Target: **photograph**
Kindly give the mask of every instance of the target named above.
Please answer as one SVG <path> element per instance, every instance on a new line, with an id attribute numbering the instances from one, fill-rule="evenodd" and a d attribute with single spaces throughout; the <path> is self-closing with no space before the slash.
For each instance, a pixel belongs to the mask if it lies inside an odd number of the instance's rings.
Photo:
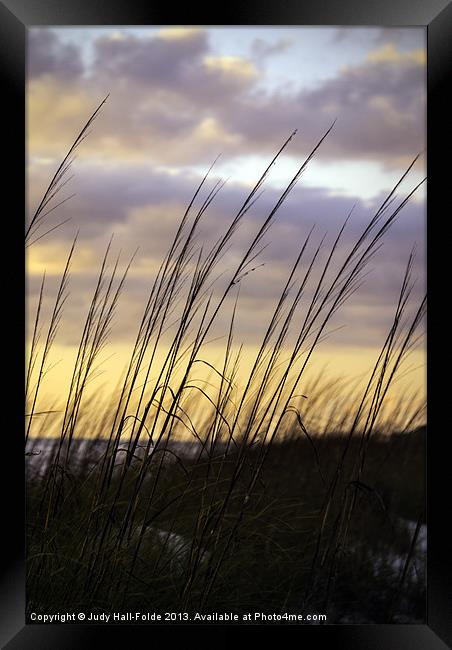
<path id="1" fill-rule="evenodd" d="M 298 25 L 175 26 L 31 25 L 26 34 L 26 161 L 25 582 L 27 623 L 140 624 L 425 625 L 427 620 L 426 421 L 426 147 L 427 35 L 425 27 Z"/>

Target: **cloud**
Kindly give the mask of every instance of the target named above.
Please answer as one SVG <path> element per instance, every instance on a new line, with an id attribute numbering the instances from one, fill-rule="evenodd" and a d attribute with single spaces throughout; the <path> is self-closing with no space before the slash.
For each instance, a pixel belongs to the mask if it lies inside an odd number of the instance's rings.
<path id="1" fill-rule="evenodd" d="M 268 42 L 267 40 L 260 38 L 256 38 L 251 45 L 251 50 L 257 59 L 261 60 L 284 52 L 290 48 L 295 42 L 293 37 L 281 37 L 275 42 Z"/>
<path id="2" fill-rule="evenodd" d="M 426 53 L 425 49 L 416 49 L 405 52 L 400 52 L 393 43 L 388 43 L 383 46 L 369 52 L 366 59 L 370 62 L 383 63 L 397 63 L 401 64 L 413 62 L 413 63 L 421 65 L 426 65 Z"/>
<path id="3" fill-rule="evenodd" d="M 420 26 L 418 27 L 404 27 L 400 28 L 392 27 L 382 27 L 375 31 L 375 43 L 377 46 L 395 42 L 399 44 L 399 46 L 409 49 L 414 49 L 425 46 L 426 36 L 427 31 L 425 27 Z"/>
<path id="4" fill-rule="evenodd" d="M 98 69 L 107 77 L 119 79 L 126 82 L 137 82 L 155 85 L 159 87 L 167 87 L 179 82 L 186 84 L 193 73 L 192 63 L 200 65 L 201 57 L 207 50 L 207 34 L 202 30 L 177 31 L 178 37 L 170 37 L 164 32 L 150 38 L 138 37 L 128 34 L 119 39 L 109 36 L 99 37 L 94 44 L 94 57 L 92 68 L 95 76 Z"/>
<path id="5" fill-rule="evenodd" d="M 40 30 L 30 47 L 29 60 L 43 70 L 43 42 L 49 38 L 52 64 L 47 64 L 48 74 L 43 76 L 31 75 L 29 86 L 29 147 L 43 155 L 56 155 L 55 148 L 63 139 L 69 144 L 81 122 L 108 91 L 111 97 L 83 150 L 83 155 L 134 160 L 149 160 L 165 165 L 208 164 L 221 152 L 229 157 L 249 154 L 270 156 L 294 128 L 299 128 L 301 136 L 294 141 L 289 151 L 296 156 L 304 155 L 337 117 L 334 130 L 317 155 L 323 160 L 377 160 L 386 165 L 402 166 L 425 146 L 425 77 L 424 52 L 418 48 L 406 52 L 388 44 L 372 49 L 364 60 L 338 71 L 337 75 L 311 88 L 297 90 L 266 90 L 258 84 L 262 70 L 251 58 L 212 54 L 207 30 L 198 29 L 164 32 L 146 38 L 128 34 L 99 37 L 95 42 L 93 63 L 83 78 L 66 75 L 67 46 L 57 40 L 53 33 Z M 66 76 L 64 88 L 60 79 Z"/>
<path id="6" fill-rule="evenodd" d="M 121 249 L 122 266 L 138 246 L 138 252 L 127 281 L 112 338 L 115 342 L 128 340 L 140 316 L 153 278 L 201 177 L 191 174 L 172 174 L 139 165 L 134 167 L 113 165 L 95 169 L 90 163 L 78 162 L 76 166 L 76 178 L 72 182 L 78 194 L 60 210 L 57 219 L 71 217 L 71 221 L 39 245 L 30 249 L 27 266 L 31 299 L 36 299 L 42 274 L 46 269 L 49 294 L 54 292 L 75 232 L 81 230 L 72 267 L 71 290 L 61 329 L 61 343 L 76 344 L 83 316 L 87 311 L 99 268 L 101 257 L 113 232 L 113 257 Z M 327 188 L 306 188 L 301 181 L 281 208 L 263 243 L 268 244 L 255 265 L 265 264 L 248 275 L 240 285 L 240 313 L 237 320 L 237 335 L 250 344 L 257 344 L 275 305 L 290 268 L 311 227 L 315 228 L 302 270 L 307 268 L 307 261 L 325 233 L 326 238 L 317 263 L 324 263 L 330 247 L 345 218 L 355 203 L 355 208 L 336 253 L 338 262 L 343 260 L 384 197 L 380 196 L 370 204 L 355 198 L 331 196 Z M 425 217 L 423 203 L 411 202 L 401 213 L 399 219 L 384 239 L 384 246 L 370 266 L 373 270 L 363 286 L 339 314 L 336 323 L 346 324 L 348 335 L 341 333 L 341 345 L 379 345 L 391 321 L 404 270 L 412 246 L 417 240 L 418 252 L 414 275 L 419 277 L 413 296 L 419 298 L 423 291 L 425 258 L 423 247 L 425 238 Z M 201 220 L 197 242 L 206 250 L 228 227 L 249 191 L 244 185 L 231 182 L 224 187 Z M 280 192 L 268 186 L 264 193 L 246 216 L 218 270 L 225 273 L 220 285 L 229 277 L 243 251 L 277 202 Z M 228 302 L 220 315 L 217 332 L 221 335 L 227 328 L 229 313 Z M 305 300 L 309 300 L 320 272 L 318 266 L 307 287 Z M 33 173 L 42 185 L 49 168 L 41 164 Z M 216 180 L 214 175 L 195 204 L 199 207 Z M 39 198 L 34 189 L 32 203 Z"/>
<path id="7" fill-rule="evenodd" d="M 204 58 L 204 63 L 209 71 L 213 72 L 214 74 L 226 76 L 226 78 L 230 75 L 237 78 L 242 78 L 246 81 L 249 82 L 257 73 L 256 69 L 252 63 L 241 57 L 225 56 L 208 56 Z"/>
<path id="8" fill-rule="evenodd" d="M 152 105 L 150 93 L 155 96 L 155 101 L 161 109 L 166 108 L 171 110 L 171 102 L 180 102 L 185 99 L 185 108 L 215 105 L 229 96 L 233 99 L 251 83 L 257 75 L 257 71 L 251 61 L 237 56 L 218 56 L 211 53 L 207 31 L 199 29 L 176 30 L 176 36 L 169 30 L 164 30 L 149 38 L 137 37 L 129 35 L 119 39 L 108 36 L 97 39 L 94 44 L 94 59 L 91 69 L 92 82 L 96 82 L 99 76 L 119 89 L 128 88 L 148 105 Z M 182 103 L 178 107 L 181 112 Z"/>
<path id="9" fill-rule="evenodd" d="M 280 158 L 279 176 L 303 158 L 336 116 L 336 126 L 318 153 L 314 177 L 303 176 L 280 210 L 262 245 L 268 245 L 254 264 L 258 267 L 239 283 L 240 294 L 235 325 L 235 343 L 245 342 L 245 354 L 259 343 L 294 261 L 311 227 L 315 225 L 309 249 L 300 269 L 299 282 L 321 237 L 326 237 L 293 325 L 299 327 L 332 242 L 354 203 L 355 209 L 337 249 L 330 273 L 343 259 L 384 197 L 378 194 L 370 201 L 359 197 L 339 195 L 340 185 L 327 186 L 324 161 L 333 161 L 329 174 L 340 178 L 343 161 L 373 161 L 388 166 L 402 165 L 424 145 L 423 123 L 425 86 L 423 53 L 416 39 L 402 41 L 375 38 L 360 61 L 307 89 L 288 85 L 275 90 L 265 85 L 267 66 L 283 59 L 281 55 L 291 43 L 254 41 L 248 57 L 213 50 L 208 29 L 168 29 L 143 38 L 116 30 L 95 40 L 90 54 L 59 39 L 54 30 L 30 29 L 28 96 L 28 198 L 30 210 L 35 207 L 50 177 L 85 120 L 108 91 L 112 93 L 87 140 L 81 146 L 73 166 L 75 177 L 60 195 L 77 194 L 50 217 L 49 225 L 70 217 L 70 221 L 27 251 L 28 310 L 32 321 L 42 275 L 46 271 L 46 296 L 42 314 L 48 315 L 74 234 L 80 231 L 71 269 L 70 290 L 57 339 L 63 357 L 70 346 L 77 345 L 96 282 L 102 256 L 113 232 L 111 263 L 121 251 L 120 270 L 139 247 L 122 293 L 107 353 L 132 341 L 157 269 L 204 171 L 221 151 L 232 176 L 200 221 L 196 245 L 206 252 L 231 222 L 249 191 L 250 178 L 256 180 L 287 135 L 297 126 L 300 131 L 288 150 L 291 159 Z M 372 262 L 365 283 L 338 314 L 331 326 L 347 326 L 328 339 L 326 356 L 341 358 L 349 371 L 349 356 L 368 359 L 381 344 L 390 326 L 407 259 L 414 241 L 419 245 L 413 274 L 419 278 L 412 295 L 417 301 L 423 293 L 425 281 L 425 206 L 421 199 L 408 203 Z M 223 287 L 250 241 L 277 202 L 281 191 L 270 177 L 262 195 L 246 216 L 218 268 L 217 292 Z M 212 337 L 224 335 L 228 329 L 234 293 L 221 309 Z M 216 166 L 195 205 L 199 206 L 218 178 Z M 383 187 L 391 175 L 395 182 L 401 174 L 393 169 L 377 187 Z"/>
<path id="10" fill-rule="evenodd" d="M 76 45 L 68 44 L 62 44 L 55 33 L 47 29 L 33 28 L 28 30 L 28 62 L 27 73 L 30 78 L 38 78 L 46 75 L 50 75 L 55 77 L 62 81 L 72 81 L 80 76 L 83 72 L 83 66 L 79 50 Z"/>
<path id="11" fill-rule="evenodd" d="M 334 131 L 322 147 L 318 155 L 326 158 L 371 159 L 391 163 L 405 161 L 423 149 L 425 141 L 424 125 L 425 97 L 425 67 L 419 59 L 419 54 L 398 55 L 397 51 L 386 48 L 375 53 L 362 63 L 342 69 L 337 76 L 326 81 L 314 89 L 302 90 L 293 96 L 275 93 L 271 99 L 254 102 L 251 98 L 240 99 L 238 108 L 232 112 L 222 111 L 223 120 L 231 131 L 242 133 L 251 145 L 264 147 L 269 145 L 271 135 L 287 132 L 294 126 L 300 128 L 301 135 L 308 134 L 302 139 L 298 138 L 294 146 L 306 152 L 306 144 L 300 147 L 299 141 L 311 144 L 337 119 Z"/>
<path id="12" fill-rule="evenodd" d="M 367 28 L 358 27 L 352 28 L 343 26 L 332 30 L 331 37 L 331 41 L 332 45 L 338 44 L 357 45 L 368 47 L 378 47 L 391 43 L 397 43 L 399 47 L 406 49 L 416 49 L 424 46 L 426 30 L 422 27 L 365 27 Z"/>

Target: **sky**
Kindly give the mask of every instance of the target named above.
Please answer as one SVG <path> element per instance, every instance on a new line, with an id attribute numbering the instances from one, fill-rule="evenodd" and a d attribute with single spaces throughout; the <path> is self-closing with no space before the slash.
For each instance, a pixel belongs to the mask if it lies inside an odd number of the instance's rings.
<path id="1" fill-rule="evenodd" d="M 267 246 L 259 258 L 259 267 L 241 285 L 236 339 L 244 343 L 245 357 L 252 358 L 292 263 L 310 228 L 315 224 L 314 239 L 332 242 L 346 215 L 353 209 L 339 252 L 345 252 L 417 154 L 421 155 L 400 189 L 400 199 L 425 177 L 425 143 L 426 45 L 424 28 L 226 27 L 116 27 L 30 28 L 28 34 L 27 95 L 27 210 L 32 215 L 47 184 L 84 122 L 106 95 L 110 94 L 72 166 L 73 177 L 60 196 L 75 195 L 49 216 L 49 224 L 66 223 L 27 249 L 28 309 L 31 323 L 44 271 L 46 275 L 46 297 L 43 313 L 48 313 L 74 234 L 79 233 L 71 270 L 70 291 L 55 343 L 55 365 L 46 378 L 49 391 L 58 394 L 65 384 L 95 284 L 101 256 L 113 233 L 113 252 L 121 251 L 123 263 L 138 249 L 118 307 L 101 382 L 106 387 L 116 383 L 118 370 L 123 367 L 156 270 L 197 184 L 216 159 L 209 181 L 228 180 L 200 226 L 206 244 L 227 227 L 247 193 L 290 133 L 298 131 L 266 181 L 265 190 L 243 224 L 223 265 L 227 271 L 314 145 L 334 122 L 333 128 L 281 209 L 266 239 Z M 414 303 L 425 291 L 425 194 L 422 186 L 403 210 L 374 259 L 364 284 L 343 308 L 333 325 L 338 328 L 319 348 L 314 366 L 334 374 L 364 377 L 373 364 L 389 328 L 409 253 L 416 245 Z M 422 344 L 411 356 L 411 369 L 399 386 L 424 390 L 425 354 Z M 220 338 L 227 331 L 228 309 L 220 317 L 216 332 Z M 213 361 L 221 348 L 214 342 L 211 347 Z"/>

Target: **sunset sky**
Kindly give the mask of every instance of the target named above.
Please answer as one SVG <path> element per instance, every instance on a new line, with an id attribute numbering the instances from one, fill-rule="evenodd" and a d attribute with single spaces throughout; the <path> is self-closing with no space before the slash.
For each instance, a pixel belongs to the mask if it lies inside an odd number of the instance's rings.
<path id="1" fill-rule="evenodd" d="M 243 342 L 249 356 L 257 346 L 290 267 L 306 234 L 314 223 L 316 242 L 326 233 L 330 243 L 351 208 L 355 207 L 342 244 L 346 251 L 417 153 L 422 155 L 401 189 L 400 198 L 425 176 L 425 31 L 421 28 L 226 27 L 46 28 L 28 30 L 27 132 L 28 208 L 32 213 L 54 171 L 87 118 L 106 95 L 110 95 L 88 138 L 80 145 L 72 172 L 74 176 L 60 197 L 76 194 L 48 219 L 50 226 L 70 217 L 67 223 L 27 249 L 28 306 L 31 319 L 44 270 L 49 307 L 75 233 L 80 231 L 70 279 L 70 293 L 55 344 L 55 366 L 48 376 L 49 391 L 58 392 L 64 384 L 95 284 L 101 256 L 113 232 L 113 253 L 122 252 L 124 262 L 139 248 L 119 304 L 110 341 L 102 384 L 116 384 L 118 370 L 124 366 L 153 277 L 195 188 L 218 154 L 222 154 L 212 170 L 210 186 L 219 178 L 228 180 L 203 221 L 201 232 L 207 242 L 224 230 L 274 154 L 294 129 L 299 131 L 266 182 L 265 190 L 237 234 L 230 256 L 240 255 L 250 234 L 264 219 L 306 155 L 336 119 L 335 126 L 277 216 L 256 269 L 240 287 L 237 342 Z M 372 263 L 365 283 L 336 316 L 334 327 L 342 327 L 323 343 L 316 356 L 318 366 L 348 377 L 369 371 L 388 332 L 409 252 L 416 243 L 414 301 L 425 291 L 425 195 L 422 187 L 406 206 Z M 423 386 L 425 356 L 422 345 L 410 360 L 413 370 L 400 385 Z M 228 310 L 219 319 L 218 335 L 227 331 Z"/>

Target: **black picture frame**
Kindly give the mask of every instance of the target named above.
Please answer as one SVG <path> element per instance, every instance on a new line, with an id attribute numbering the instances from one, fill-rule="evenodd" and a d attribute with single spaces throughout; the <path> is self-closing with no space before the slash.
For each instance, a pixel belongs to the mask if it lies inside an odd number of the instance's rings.
<path id="1" fill-rule="evenodd" d="M 446 264 L 448 260 L 443 225 L 448 219 L 448 156 L 442 156 L 448 134 L 449 110 L 445 100 L 451 60 L 452 6 L 447 0 L 381 0 L 375 3 L 352 0 L 314 2 L 282 1 L 275 3 L 229 3 L 215 12 L 205 7 L 199 9 L 188 3 L 173 10 L 138 2 L 92 0 L 83 3 L 72 0 L 7 0 L 0 4 L 0 70 L 3 77 L 3 143 L 11 135 L 11 145 L 3 150 L 7 164 L 3 174 L 5 201 L 11 198 L 11 207 L 4 214 L 5 232 L 9 230 L 4 246 L 14 263 L 4 273 L 5 320 L 9 326 L 4 362 L 11 371 L 5 406 L 4 433 L 6 461 L 10 474 L 3 496 L 3 557 L 7 559 L 1 577 L 1 643 L 6 650 L 56 650 L 94 647 L 110 643 L 129 648 L 136 647 L 130 640 L 137 634 L 149 636 L 149 626 L 25 625 L 24 483 L 22 373 L 23 332 L 25 320 L 22 296 L 25 280 L 22 234 L 25 134 L 25 56 L 27 27 L 42 25 L 144 25 L 161 24 L 214 25 L 302 25 L 423 26 L 427 31 L 428 53 L 428 184 L 428 207 L 427 230 L 429 300 L 427 381 L 429 410 L 427 444 L 428 608 L 426 625 L 339 625 L 283 627 L 299 635 L 298 640 L 310 647 L 314 643 L 332 643 L 329 647 L 365 650 L 440 650 L 452 645 L 452 581 L 448 563 L 451 551 L 447 530 L 450 459 L 445 451 L 449 431 L 445 413 L 447 380 L 441 379 L 441 365 L 447 336 L 440 304 L 444 305 L 443 278 L 447 277 Z M 199 627 L 183 627 L 187 642 L 194 628 L 199 641 Z M 167 627 L 163 626 L 154 630 L 167 633 Z M 274 626 L 265 626 L 271 635 Z"/>

